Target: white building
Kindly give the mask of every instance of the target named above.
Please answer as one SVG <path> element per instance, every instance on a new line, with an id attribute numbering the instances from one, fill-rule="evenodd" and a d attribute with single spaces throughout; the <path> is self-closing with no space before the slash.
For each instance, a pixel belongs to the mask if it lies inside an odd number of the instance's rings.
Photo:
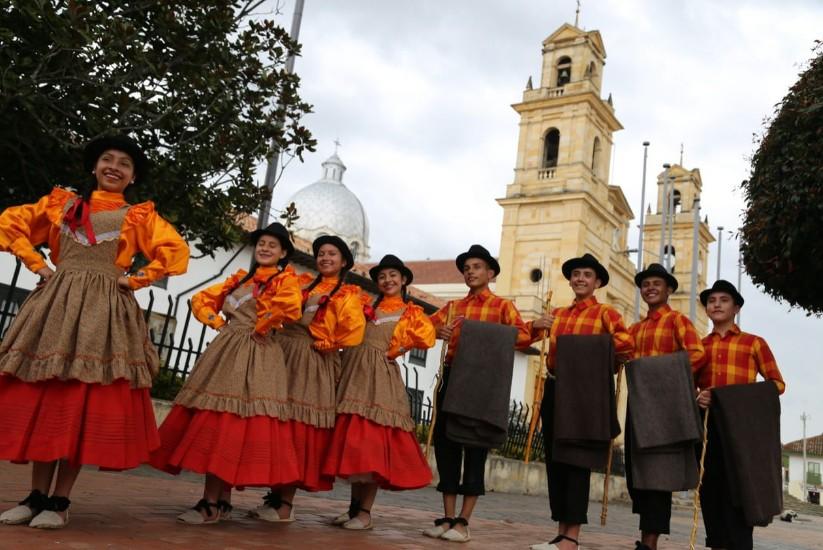
<path id="1" fill-rule="evenodd" d="M 821 480 L 821 472 L 823 468 L 823 434 L 806 439 L 806 447 L 805 488 L 804 480 L 803 441 L 798 440 L 783 445 L 783 466 L 784 485 L 790 495 L 804 501 L 809 501 L 809 492 L 817 494 L 818 504 L 820 504 L 820 494 L 823 489 L 823 484 Z"/>

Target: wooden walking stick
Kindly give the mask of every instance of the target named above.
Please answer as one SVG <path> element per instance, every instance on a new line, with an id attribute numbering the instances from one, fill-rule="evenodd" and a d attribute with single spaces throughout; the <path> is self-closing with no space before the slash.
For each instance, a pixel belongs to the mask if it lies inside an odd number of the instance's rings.
<path id="1" fill-rule="evenodd" d="M 608 494 L 611 469 L 615 438 L 611 442 L 609 447 L 605 474 L 604 479 L 603 497 L 601 511 L 601 526 L 605 526 L 607 522 L 608 510 Z M 618 404 L 622 385 L 622 378 L 624 367 L 622 364 L 618 369 L 617 378 L 617 386 L 615 392 L 615 399 L 616 405 Z"/>
<path id="2" fill-rule="evenodd" d="M 707 435 L 708 427 L 709 409 L 706 408 L 703 423 L 703 436 L 702 447 L 699 465 L 699 469 L 698 484 L 694 491 L 693 512 L 693 516 L 692 527 L 689 546 L 690 550 L 695 550 L 695 543 L 697 535 L 700 507 L 700 491 L 705 470 L 705 465 L 704 465 L 707 447 Z"/>
<path id="3" fill-rule="evenodd" d="M 549 330 L 543 329 L 541 343 L 539 366 L 535 375 L 535 386 L 533 395 L 532 416 L 530 423 L 527 439 L 524 460 L 525 465 L 529 463 L 533 438 L 537 423 L 540 413 L 543 395 L 544 382 L 546 378 L 546 365 L 545 365 L 548 342 Z M 551 311 L 551 301 L 553 292 L 549 290 L 543 305 L 543 315 Z"/>
<path id="4" fill-rule="evenodd" d="M 444 341 L 441 352 L 438 375 L 432 402 L 432 415 L 427 436 L 425 455 L 428 461 L 430 457 L 430 453 L 432 438 L 437 416 L 437 396 L 442 386 L 444 367 L 448 349 L 448 341 Z M 453 320 L 455 306 L 453 300 L 449 305 L 446 322 L 446 326 L 450 326 Z"/>

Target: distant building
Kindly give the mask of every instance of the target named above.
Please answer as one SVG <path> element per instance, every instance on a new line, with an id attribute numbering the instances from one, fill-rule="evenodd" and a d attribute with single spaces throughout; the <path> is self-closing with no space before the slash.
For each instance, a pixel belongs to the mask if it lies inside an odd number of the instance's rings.
<path id="1" fill-rule="evenodd" d="M 783 467 L 784 483 L 790 495 L 804 501 L 809 501 L 809 492 L 817 495 L 817 504 L 820 504 L 820 493 L 823 489 L 823 483 L 821 479 L 821 470 L 823 470 L 823 434 L 806 439 L 806 453 L 805 484 L 804 488 L 803 445 L 803 440 L 797 440 L 783 445 Z"/>

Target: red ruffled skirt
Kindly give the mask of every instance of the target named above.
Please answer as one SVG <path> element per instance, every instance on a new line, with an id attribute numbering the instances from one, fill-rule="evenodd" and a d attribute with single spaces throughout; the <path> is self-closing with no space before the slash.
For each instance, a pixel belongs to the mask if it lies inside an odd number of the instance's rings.
<path id="1" fill-rule="evenodd" d="M 413 433 L 394 427 L 383 426 L 357 415 L 349 414 L 339 414 L 336 419 L 333 437 L 322 470 L 324 475 L 346 479 L 355 476 L 370 476 L 381 488 L 391 490 L 407 490 L 425 487 L 432 481 L 432 474 L 428 464 Z"/>
<path id="2" fill-rule="evenodd" d="M 295 486 L 307 491 L 324 491 L 332 489 L 334 477 L 321 475 L 321 459 L 331 437 L 331 430 L 318 428 L 296 421 L 284 421 L 266 416 L 241 417 L 232 413 L 193 409 L 175 405 L 159 429 L 161 445 L 151 456 L 151 466 L 175 475 L 183 469 L 203 474 L 213 474 L 229 485 L 240 487 L 255 486 L 275 487 Z"/>
<path id="3" fill-rule="evenodd" d="M 9 375 L 0 375 L 0 459 L 21 463 L 32 461 L 50 462 L 59 459 L 66 459 L 73 465 L 94 465 L 107 470 L 123 470 L 133 468 L 148 461 L 150 454 L 160 443 L 148 388 L 133 389 L 127 380 L 118 380 L 109 385 L 91 384 L 78 381 L 53 379 L 37 382 L 26 382 Z"/>

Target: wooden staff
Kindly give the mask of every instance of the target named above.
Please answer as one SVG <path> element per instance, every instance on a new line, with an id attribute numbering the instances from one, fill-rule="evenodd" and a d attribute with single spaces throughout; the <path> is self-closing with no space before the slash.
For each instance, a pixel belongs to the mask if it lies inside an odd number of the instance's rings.
<path id="1" fill-rule="evenodd" d="M 604 477 L 603 497 L 600 521 L 601 519 L 601 526 L 605 526 L 607 521 L 608 509 L 608 492 L 614 446 L 615 438 L 611 442 L 609 448 L 606 469 Z M 617 385 L 615 395 L 616 405 L 619 404 L 620 395 L 622 383 L 623 365 L 621 365 L 618 370 L 617 377 Z"/>
<path id="2" fill-rule="evenodd" d="M 697 534 L 700 508 L 700 491 L 705 470 L 705 465 L 704 465 L 707 447 L 707 438 L 709 411 L 708 407 L 705 411 L 703 426 L 703 436 L 702 447 L 699 465 L 699 471 L 698 484 L 694 491 L 693 512 L 693 517 L 692 528 L 690 538 L 690 550 L 695 550 L 695 543 Z"/>
<path id="3" fill-rule="evenodd" d="M 425 456 L 430 460 L 430 451 L 432 438 L 437 416 L 437 396 L 442 386 L 443 377 L 445 362 L 448 350 L 448 341 L 444 341 L 441 352 L 438 375 L 432 403 L 432 416 L 427 437 Z M 453 320 L 455 306 L 453 300 L 449 305 L 446 322 L 446 326 L 450 326 Z"/>
<path id="4" fill-rule="evenodd" d="M 542 333 L 539 366 L 535 375 L 535 384 L 533 396 L 532 414 L 527 439 L 524 460 L 525 464 L 529 464 L 533 438 L 540 412 L 543 395 L 544 382 L 546 377 L 544 374 L 546 367 L 545 362 L 547 350 L 549 331 L 543 328 Z M 549 290 L 545 301 L 543 305 L 543 313 L 544 315 L 551 310 L 551 301 L 553 292 Z"/>

